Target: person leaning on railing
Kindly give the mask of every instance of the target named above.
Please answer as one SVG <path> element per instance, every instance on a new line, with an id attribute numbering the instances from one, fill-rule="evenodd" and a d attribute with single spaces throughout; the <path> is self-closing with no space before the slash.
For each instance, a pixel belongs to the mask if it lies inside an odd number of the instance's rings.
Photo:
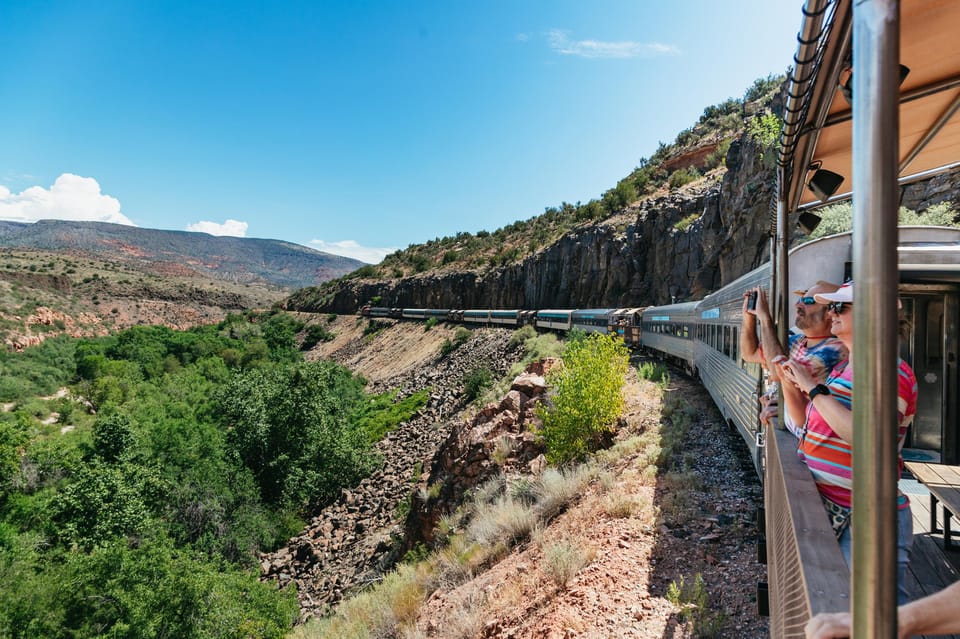
<path id="1" fill-rule="evenodd" d="M 840 286 L 820 280 L 806 290 L 793 291 L 799 296 L 794 305 L 795 313 L 795 326 L 801 332 L 790 336 L 787 351 L 782 348 L 777 338 L 776 329 L 769 307 L 765 291 L 758 287 L 744 294 L 743 319 L 740 336 L 741 355 L 744 361 L 761 364 L 771 372 L 771 383 L 778 377 L 774 363 L 779 359 L 786 358 L 788 353 L 790 358 L 808 365 L 818 381 L 823 382 L 836 364 L 847 358 L 847 349 L 830 331 L 831 319 L 824 305 L 815 300 L 816 294 L 836 292 Z M 786 385 L 783 390 L 787 410 L 783 420 L 785 427 L 798 437 L 802 434 L 803 417 L 806 400 L 794 386 Z M 760 417 L 766 424 L 770 418 L 778 414 L 777 399 L 777 387 L 772 384 L 760 399 L 764 407 Z M 756 296 L 756 309 L 750 309 L 747 301 L 754 292 Z M 760 336 L 756 330 L 756 319 L 760 324 Z"/>
<path id="2" fill-rule="evenodd" d="M 937 593 L 898 607 L 898 638 L 903 639 L 915 635 L 939 635 L 960 633 L 960 582 L 956 582 Z M 850 636 L 852 621 L 850 613 L 821 613 L 810 619 L 805 627 L 805 639 L 843 639 Z"/>
<path id="3" fill-rule="evenodd" d="M 815 295 L 817 302 L 827 304 L 832 316 L 831 330 L 848 348 L 851 357 L 836 366 L 825 383 L 820 383 L 805 364 L 792 359 L 777 363 L 780 378 L 802 391 L 807 403 L 803 432 L 798 451 L 810 470 L 830 519 L 848 568 L 851 564 L 852 538 L 850 529 L 852 500 L 853 386 L 853 283 L 849 282 L 835 292 Z M 907 363 L 900 359 L 898 371 L 898 450 L 902 446 L 916 410 L 917 386 L 915 375 Z M 908 497 L 898 491 L 898 602 L 904 603 L 909 599 L 903 585 L 912 541 L 912 520 Z"/>

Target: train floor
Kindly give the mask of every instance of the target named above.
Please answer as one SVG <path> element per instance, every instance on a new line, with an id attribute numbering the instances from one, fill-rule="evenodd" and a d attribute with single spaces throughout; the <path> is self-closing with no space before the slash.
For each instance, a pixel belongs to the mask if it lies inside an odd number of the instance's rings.
<path id="1" fill-rule="evenodd" d="M 899 483 L 900 490 L 909 496 L 914 525 L 914 540 L 907 580 L 907 587 L 914 599 L 935 592 L 960 579 L 960 540 L 954 538 L 954 550 L 944 550 L 942 534 L 930 532 L 930 501 L 929 490 L 906 473 Z M 938 508 L 937 525 L 942 528 L 942 509 Z M 952 528 L 956 528 L 960 523 L 954 519 Z M 960 635 L 946 635 L 959 639 Z"/>

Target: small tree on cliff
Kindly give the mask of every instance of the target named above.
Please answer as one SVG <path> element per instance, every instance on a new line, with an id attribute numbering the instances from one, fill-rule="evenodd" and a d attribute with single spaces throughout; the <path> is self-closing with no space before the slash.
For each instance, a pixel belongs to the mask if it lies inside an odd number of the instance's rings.
<path id="1" fill-rule="evenodd" d="M 622 411 L 624 403 L 622 387 L 628 367 L 628 350 L 618 337 L 594 333 L 584 339 L 571 342 L 563 354 L 563 366 L 549 375 L 548 382 L 554 392 L 550 407 L 538 409 L 538 416 L 544 421 L 540 434 L 547 448 L 547 459 L 553 463 L 563 463 L 581 458 L 589 452 L 597 448 L 605 435 L 612 432 L 612 424 Z"/>

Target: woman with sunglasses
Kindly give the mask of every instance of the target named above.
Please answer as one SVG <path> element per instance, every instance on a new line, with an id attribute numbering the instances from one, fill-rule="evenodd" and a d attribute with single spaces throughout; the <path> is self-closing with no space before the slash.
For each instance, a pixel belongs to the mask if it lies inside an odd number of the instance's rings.
<path id="1" fill-rule="evenodd" d="M 829 516 L 848 567 L 851 560 L 852 540 L 849 528 L 852 502 L 853 382 L 853 282 L 841 286 L 836 292 L 815 295 L 816 301 L 827 305 L 832 318 L 831 331 L 849 349 L 849 358 L 835 367 L 824 384 L 818 383 L 806 366 L 793 360 L 787 360 L 778 364 L 781 378 L 793 384 L 802 391 L 807 399 L 805 422 L 798 452 L 804 459 L 813 476 Z M 901 449 L 916 410 L 917 384 L 913 371 L 906 362 L 900 360 L 898 380 L 898 441 Z M 912 538 L 912 518 L 907 497 L 900 492 L 898 496 L 898 588 L 900 604 L 908 600 L 903 584 Z"/>
<path id="2" fill-rule="evenodd" d="M 794 305 L 796 333 L 791 335 L 785 351 L 778 342 L 776 327 L 763 288 L 755 288 L 744 295 L 742 328 L 740 333 L 741 355 L 744 361 L 759 363 L 772 372 L 767 391 L 760 399 L 764 407 L 760 415 L 761 421 L 765 423 L 772 417 L 779 415 L 777 386 L 778 372 L 775 365 L 778 361 L 790 358 L 807 366 L 818 382 L 824 382 L 835 365 L 847 358 L 847 348 L 830 333 L 831 320 L 824 306 L 814 300 L 814 295 L 822 293 L 833 293 L 841 287 L 830 282 L 818 281 L 808 289 L 795 291 L 798 297 Z M 805 416 L 805 398 L 790 384 L 783 387 L 786 408 L 783 417 L 783 423 L 789 431 L 800 437 Z M 748 303 L 749 296 L 756 293 L 756 306 L 752 309 Z M 757 320 L 759 320 L 760 336 L 757 335 Z"/>

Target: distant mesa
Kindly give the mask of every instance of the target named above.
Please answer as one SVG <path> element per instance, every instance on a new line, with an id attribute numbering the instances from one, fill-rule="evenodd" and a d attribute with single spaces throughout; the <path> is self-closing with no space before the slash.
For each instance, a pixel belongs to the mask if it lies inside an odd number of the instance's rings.
<path id="1" fill-rule="evenodd" d="M 214 236 L 204 233 L 150 229 L 110 223 L 55 220 L 41 220 L 34 223 L 0 221 L 0 248 L 79 252 L 115 261 L 127 261 L 156 271 L 186 275 L 191 271 L 199 275 L 233 282 L 266 284 L 284 289 L 296 289 L 315 285 L 345 275 L 365 265 L 359 260 L 325 253 L 311 248 L 279 240 Z"/>

